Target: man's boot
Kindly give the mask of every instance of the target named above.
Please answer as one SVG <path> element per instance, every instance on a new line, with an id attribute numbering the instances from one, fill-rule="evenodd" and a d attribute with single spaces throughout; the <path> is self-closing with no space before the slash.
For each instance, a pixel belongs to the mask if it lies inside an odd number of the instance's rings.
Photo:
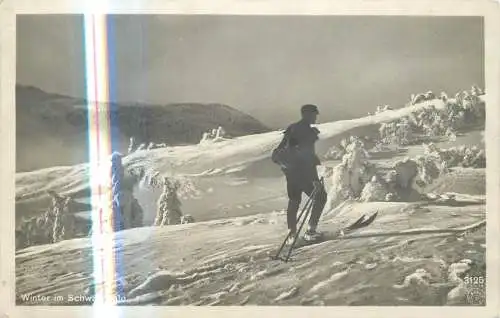
<path id="1" fill-rule="evenodd" d="M 305 241 L 312 242 L 320 240 L 323 238 L 323 233 L 319 232 L 316 230 L 316 226 L 313 226 L 309 225 L 303 237 Z"/>

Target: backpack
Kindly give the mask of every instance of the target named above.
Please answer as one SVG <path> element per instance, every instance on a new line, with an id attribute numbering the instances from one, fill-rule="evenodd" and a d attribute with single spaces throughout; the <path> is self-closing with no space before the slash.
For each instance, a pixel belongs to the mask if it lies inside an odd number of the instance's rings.
<path id="1" fill-rule="evenodd" d="M 291 165 L 293 157 L 293 149 L 290 145 L 289 140 L 289 136 L 288 131 L 285 131 L 285 134 L 279 145 L 275 148 L 272 152 L 271 158 L 274 163 L 281 166 L 283 168 L 289 168 Z"/>

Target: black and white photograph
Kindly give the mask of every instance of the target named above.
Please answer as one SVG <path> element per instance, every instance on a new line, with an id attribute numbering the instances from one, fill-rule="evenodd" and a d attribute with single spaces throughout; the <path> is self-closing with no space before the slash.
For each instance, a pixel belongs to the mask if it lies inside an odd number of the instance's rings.
<path id="1" fill-rule="evenodd" d="M 16 306 L 94 306 L 105 303 L 120 306 L 451 306 L 486 307 L 489 268 L 487 264 L 487 168 L 490 164 L 486 126 L 492 87 L 486 85 L 485 22 L 484 16 L 366 15 L 306 15 L 150 14 L 16 14 L 15 26 L 15 294 Z"/>

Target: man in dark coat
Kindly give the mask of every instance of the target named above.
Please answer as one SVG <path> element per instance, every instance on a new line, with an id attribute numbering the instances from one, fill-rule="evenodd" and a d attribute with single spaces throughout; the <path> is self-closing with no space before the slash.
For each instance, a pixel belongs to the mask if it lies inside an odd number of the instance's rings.
<path id="1" fill-rule="evenodd" d="M 301 120 L 290 125 L 284 132 L 284 138 L 273 155 L 273 160 L 281 166 L 286 177 L 288 198 L 287 219 L 288 228 L 292 232 L 291 241 L 295 235 L 297 230 L 297 214 L 301 201 L 302 193 L 306 193 L 310 198 L 315 188 L 316 192 L 307 230 L 304 236 L 304 240 L 317 240 L 321 238 L 322 234 L 316 231 L 319 219 L 327 201 L 327 195 L 323 185 L 320 182 L 317 170 L 317 166 L 321 164 L 315 152 L 315 144 L 318 139 L 319 130 L 311 125 L 315 124 L 319 112 L 317 106 L 308 104 L 301 107 Z"/>

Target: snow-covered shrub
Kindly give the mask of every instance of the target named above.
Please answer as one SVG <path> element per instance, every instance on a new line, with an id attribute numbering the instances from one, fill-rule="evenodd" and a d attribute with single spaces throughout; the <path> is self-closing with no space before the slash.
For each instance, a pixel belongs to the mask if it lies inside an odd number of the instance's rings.
<path id="1" fill-rule="evenodd" d="M 154 221 L 155 226 L 171 225 L 180 224 L 182 219 L 181 203 L 177 195 L 177 191 L 179 187 L 179 183 L 174 181 L 172 183 L 167 177 L 163 177 L 163 191 L 158 200 L 157 205 L 157 212 L 156 217 Z"/>
<path id="2" fill-rule="evenodd" d="M 194 223 L 195 221 L 194 217 L 188 214 L 181 216 L 181 224 L 183 224 Z"/>
<path id="3" fill-rule="evenodd" d="M 447 106 L 443 109 L 438 109 L 432 105 L 431 106 L 412 113 L 409 118 L 399 119 L 390 122 L 382 123 L 379 130 L 380 141 L 386 144 L 390 144 L 407 145 L 417 141 L 419 135 L 425 138 L 429 138 L 446 137 L 450 139 L 456 139 L 456 131 L 471 125 L 484 124 L 485 114 L 485 105 L 479 96 L 483 93 L 476 85 L 469 91 L 462 91 L 456 94 L 454 99 L 448 98 L 447 94 L 442 91 L 440 98 Z M 434 94 L 430 91 L 424 94 L 412 94 L 411 101 L 411 106 L 421 102 L 437 99 Z M 379 105 L 378 111 L 383 111 Z"/>

